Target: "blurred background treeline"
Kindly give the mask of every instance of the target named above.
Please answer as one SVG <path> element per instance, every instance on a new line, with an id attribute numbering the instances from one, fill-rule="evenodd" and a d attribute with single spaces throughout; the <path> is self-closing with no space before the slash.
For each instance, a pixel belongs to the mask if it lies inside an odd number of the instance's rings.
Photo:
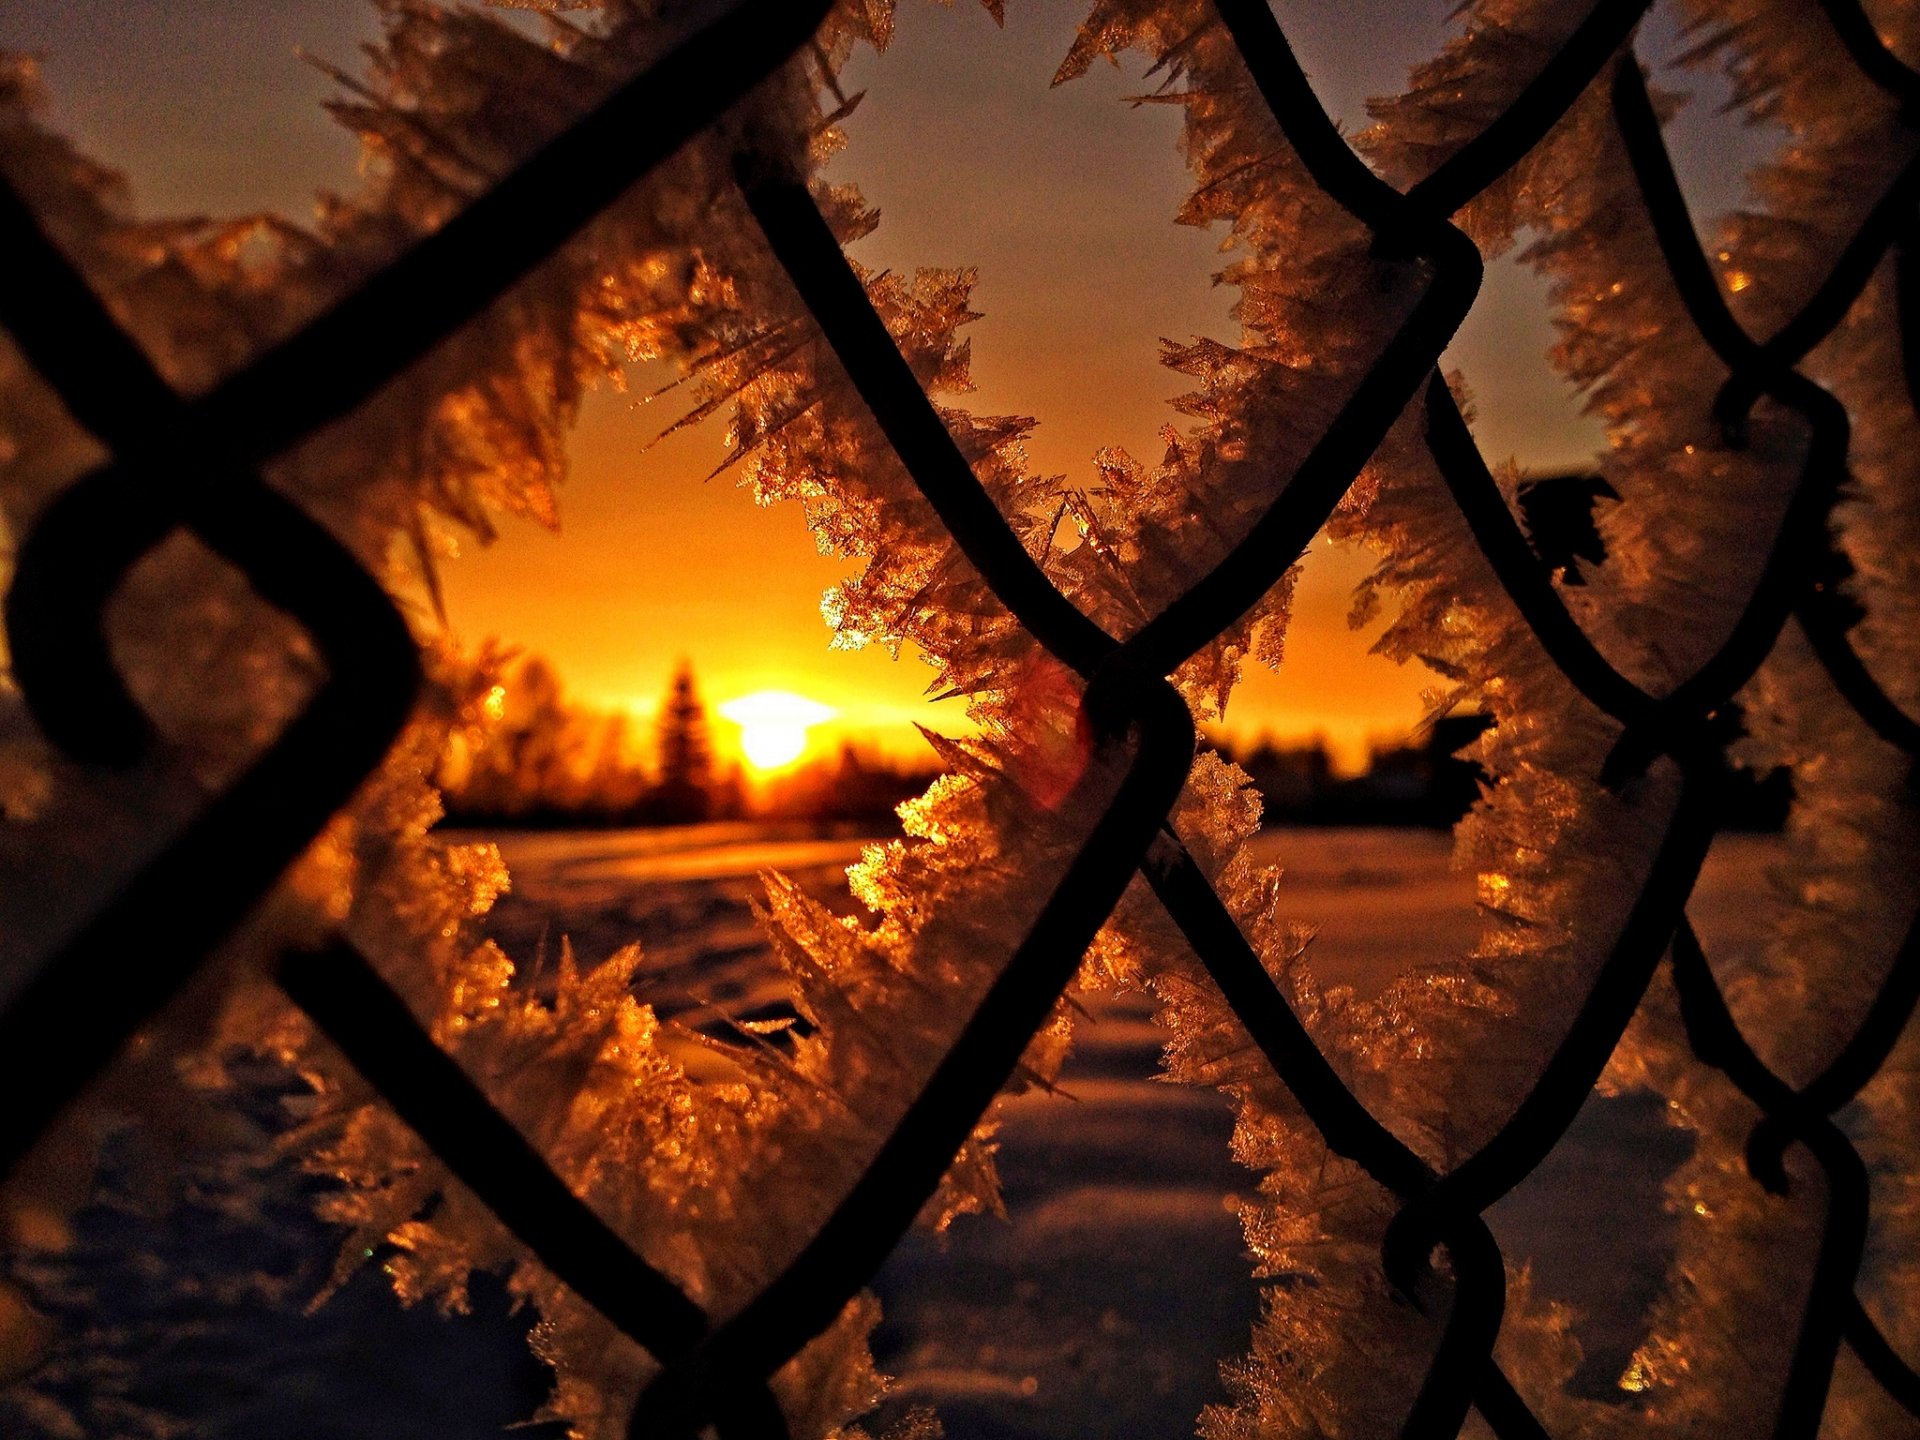
<path id="1" fill-rule="evenodd" d="M 571 702 L 553 665 L 536 655 L 505 668 L 485 700 L 488 724 L 455 737 L 436 777 L 444 793 L 448 825 L 481 828 L 561 828 L 659 826 L 737 819 L 886 821 L 899 803 L 921 793 L 939 772 L 931 754 L 917 767 L 851 742 L 772 772 L 752 772 L 739 757 L 722 754 L 692 666 L 681 664 L 650 725 L 625 712 Z"/>
<path id="2" fill-rule="evenodd" d="M 691 664 L 682 663 L 650 723 L 628 713 L 571 702 L 553 665 L 534 655 L 502 669 L 484 704 L 489 723 L 455 738 L 439 772 L 450 826 L 482 828 L 645 827 L 744 819 L 886 823 L 899 803 L 922 793 L 940 771 L 931 752 L 921 765 L 848 741 L 772 771 L 758 771 L 716 746 L 714 730 Z M 1469 752 L 1490 722 L 1479 714 L 1441 716 L 1409 741 L 1374 745 L 1360 774 L 1341 774 L 1325 741 L 1286 743 L 1209 732 L 1204 741 L 1244 769 L 1263 797 L 1265 825 L 1446 828 L 1476 800 L 1486 776 Z M 1729 829 L 1779 830 L 1791 796 L 1785 771 L 1761 776 L 1736 771 L 1728 803 Z"/>

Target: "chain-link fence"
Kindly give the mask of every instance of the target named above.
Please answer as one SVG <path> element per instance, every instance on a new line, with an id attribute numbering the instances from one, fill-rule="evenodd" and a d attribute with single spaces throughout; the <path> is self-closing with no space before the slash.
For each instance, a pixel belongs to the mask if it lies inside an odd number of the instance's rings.
<path id="1" fill-rule="evenodd" d="M 1492 1357 L 1506 1298 L 1503 1260 L 1484 1218 L 1564 1137 L 1669 954 L 1688 1039 L 1763 1112 L 1746 1151 L 1755 1183 L 1783 1189 L 1785 1148 L 1803 1144 L 1827 1176 L 1826 1224 L 1780 1404 L 1777 1435 L 1815 1435 L 1842 1344 L 1906 1410 L 1920 1416 L 1920 1375 L 1892 1349 L 1855 1293 L 1870 1211 L 1865 1165 L 1834 1117 L 1879 1071 L 1920 998 L 1920 927 L 1908 933 L 1863 1024 L 1820 1074 L 1797 1090 L 1761 1062 L 1733 1019 L 1686 915 L 1713 834 L 1737 720 L 1730 705 L 1791 623 L 1801 627 L 1839 695 L 1878 736 L 1914 757 L 1920 729 L 1880 688 L 1848 639 L 1857 619 L 1826 521 L 1847 471 L 1848 413 L 1795 366 L 1836 327 L 1890 253 L 1898 267 L 1909 386 L 1919 408 L 1920 258 L 1914 219 L 1920 164 L 1905 167 L 1800 312 L 1763 342 L 1736 323 L 1696 238 L 1629 40 L 1649 0 L 1601 0 L 1506 110 L 1423 181 L 1402 194 L 1354 155 L 1316 98 L 1265 0 L 1215 0 L 1261 94 L 1312 178 L 1372 232 L 1376 256 L 1419 263 L 1426 287 L 1278 498 L 1211 572 L 1128 638 L 1108 634 L 1053 585 L 973 473 L 889 335 L 807 189 L 752 153 L 738 156 L 737 176 L 767 240 L 915 482 L 995 595 L 1047 651 L 1085 680 L 1084 712 L 1098 744 L 1126 757 L 1126 775 L 1028 934 L 902 1120 L 810 1243 L 737 1314 L 709 1316 L 593 1213 L 428 1034 L 369 964 L 344 943 L 283 960 L 280 983 L 404 1119 L 547 1268 L 662 1363 L 630 1418 L 633 1435 L 785 1433 L 766 1380 L 832 1322 L 895 1247 L 1011 1074 L 1134 874 L 1144 875 L 1259 1048 L 1332 1148 L 1403 1199 L 1381 1257 L 1387 1281 L 1411 1296 L 1441 1247 L 1452 1275 L 1445 1328 L 1401 1433 L 1453 1436 L 1475 1407 L 1503 1440 L 1547 1433 Z M 1194 755 L 1193 717 L 1165 677 L 1255 606 L 1321 529 L 1405 407 L 1424 398 L 1427 446 L 1482 552 L 1542 647 L 1584 697 L 1622 727 L 1599 779 L 1621 788 L 1664 756 L 1679 766 L 1683 789 L 1650 871 L 1577 1015 L 1517 1110 L 1484 1146 L 1442 1173 L 1373 1115 L 1314 1042 L 1168 818 Z M 805 43 L 828 6 L 748 0 L 672 51 L 357 292 L 200 398 L 172 390 L 10 190 L 0 189 L 0 230 L 10 262 L 0 316 L 15 345 L 112 457 L 58 496 L 20 545 L 6 614 L 15 676 L 43 732 L 73 760 L 125 769 L 147 750 L 151 730 L 108 653 L 104 605 L 136 562 L 174 531 L 190 531 L 305 627 L 326 662 L 327 681 L 268 751 L 51 957 L 0 1016 L 0 1148 L 9 1167 L 239 922 L 386 754 L 414 704 L 420 665 L 404 622 L 379 586 L 329 532 L 259 478 L 262 464 L 361 402 L 512 285 L 643 174 Z M 1666 264 L 1695 326 L 1727 369 L 1714 417 L 1733 448 L 1762 396 L 1803 417 L 1809 436 L 1801 478 L 1735 626 L 1704 665 L 1665 694 L 1649 693 L 1606 660 L 1569 611 L 1489 473 L 1436 363 L 1477 294 L 1482 258 L 1451 217 L 1511 171 L 1594 81 L 1610 76 L 1613 115 Z M 1822 0 L 1827 22 L 1855 64 L 1912 115 L 1920 113 L 1920 78 L 1889 52 L 1855 0 Z"/>

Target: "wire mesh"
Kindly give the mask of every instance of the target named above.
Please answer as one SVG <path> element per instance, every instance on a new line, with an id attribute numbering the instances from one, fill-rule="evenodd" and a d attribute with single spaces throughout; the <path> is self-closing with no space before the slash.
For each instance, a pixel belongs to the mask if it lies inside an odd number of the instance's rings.
<path id="1" fill-rule="evenodd" d="M 1756 1183 L 1784 1190 L 1786 1147 L 1805 1146 L 1828 1181 L 1827 1217 L 1778 1412 L 1777 1436 L 1818 1433 L 1839 1347 L 1848 1345 L 1896 1402 L 1920 1416 L 1920 1379 L 1883 1336 L 1855 1291 L 1871 1206 L 1864 1163 L 1833 1117 L 1877 1074 L 1920 1000 L 1920 920 L 1908 934 L 1862 1024 L 1821 1074 L 1797 1090 L 1762 1063 L 1733 1019 L 1686 911 L 1715 830 L 1740 691 L 1790 622 L 1801 626 L 1838 694 L 1881 739 L 1920 757 L 1920 726 L 1886 695 L 1848 639 L 1862 614 L 1838 593 L 1847 570 L 1826 524 L 1847 472 L 1848 418 L 1840 402 L 1795 367 L 1837 327 L 1884 259 L 1895 259 L 1907 353 L 1920 333 L 1919 161 L 1899 173 L 1803 308 L 1763 342 L 1739 327 L 1699 246 L 1630 42 L 1648 0 L 1601 0 L 1505 111 L 1430 176 L 1404 193 L 1381 180 L 1340 138 L 1264 0 L 1215 0 L 1256 86 L 1313 179 L 1370 230 L 1377 256 L 1421 264 L 1426 288 L 1279 496 L 1213 570 L 1131 636 L 1111 636 L 1054 586 L 984 490 L 902 357 L 807 189 L 755 154 L 738 157 L 738 180 L 767 241 L 916 484 L 995 595 L 1046 650 L 1085 679 L 1084 711 L 1099 745 L 1125 759 L 1125 776 L 1027 935 L 918 1096 L 818 1233 L 762 1292 L 731 1317 L 712 1318 L 605 1226 L 433 1040 L 369 963 L 343 942 L 283 959 L 279 983 L 407 1122 L 555 1275 L 662 1362 L 629 1420 L 633 1435 L 784 1435 L 766 1380 L 837 1316 L 904 1234 L 1020 1059 L 1134 874 L 1143 874 L 1264 1056 L 1333 1149 L 1402 1199 L 1381 1255 L 1385 1277 L 1403 1295 L 1430 1294 L 1435 1247 L 1450 1260 L 1446 1326 L 1400 1433 L 1453 1436 L 1474 1407 L 1504 1440 L 1547 1434 L 1493 1358 L 1505 1301 L 1505 1264 L 1483 1216 L 1560 1143 L 1668 956 L 1689 1043 L 1762 1111 L 1746 1153 Z M 1320 530 L 1403 410 L 1424 403 L 1427 447 L 1482 553 L 1541 646 L 1583 696 L 1622 727 L 1600 779 L 1626 787 L 1663 756 L 1680 767 L 1682 792 L 1645 881 L 1577 1014 L 1514 1113 L 1480 1149 L 1440 1173 L 1373 1115 L 1319 1049 L 1169 819 L 1194 755 L 1194 719 L 1166 676 L 1257 604 Z M 745 0 L 609 98 L 433 235 L 307 327 L 198 399 L 175 393 L 10 190 L 0 186 L 0 232 L 14 268 L 0 295 L 0 326 L 112 458 L 59 496 L 21 544 L 6 613 L 16 679 L 45 734 L 75 760 L 126 769 L 146 753 L 152 730 L 107 653 L 103 606 L 137 560 L 177 529 L 192 531 L 309 631 L 327 664 L 327 681 L 269 750 L 42 966 L 0 1018 L 0 1166 L 11 1168 L 62 1108 L 179 989 L 385 756 L 414 704 L 420 664 L 403 620 L 375 581 L 324 528 L 260 480 L 262 463 L 366 398 L 533 268 L 650 168 L 804 44 L 829 7 Z M 1731 448 L 1762 396 L 1804 417 L 1810 439 L 1799 483 L 1737 622 L 1707 662 L 1665 694 L 1650 694 L 1609 663 L 1568 610 L 1489 472 L 1436 363 L 1479 291 L 1481 255 L 1450 217 L 1499 181 L 1609 69 L 1613 115 L 1667 267 L 1694 324 L 1728 371 L 1713 414 Z M 1887 50 L 1855 0 L 1821 5 L 1851 60 L 1910 116 L 1920 111 L 1920 78 Z"/>

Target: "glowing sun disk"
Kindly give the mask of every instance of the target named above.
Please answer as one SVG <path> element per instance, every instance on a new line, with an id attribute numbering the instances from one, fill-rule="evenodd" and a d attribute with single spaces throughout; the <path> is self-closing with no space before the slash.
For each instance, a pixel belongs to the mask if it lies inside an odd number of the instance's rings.
<path id="1" fill-rule="evenodd" d="M 776 770 L 795 761 L 806 748 L 808 729 L 837 715 L 834 709 L 790 692 L 771 690 L 756 692 L 719 706 L 718 713 L 740 727 L 739 747 L 751 766 L 760 771 Z"/>

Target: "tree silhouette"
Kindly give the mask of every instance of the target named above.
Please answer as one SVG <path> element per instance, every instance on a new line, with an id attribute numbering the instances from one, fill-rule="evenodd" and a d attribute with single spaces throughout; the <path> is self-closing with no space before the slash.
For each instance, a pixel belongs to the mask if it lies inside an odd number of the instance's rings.
<path id="1" fill-rule="evenodd" d="M 627 823 L 644 817 L 648 790 L 647 774 L 629 752 L 626 717 L 571 702 L 552 663 L 534 655 L 500 678 L 499 714 L 492 726 L 479 726 L 461 741 L 460 761 L 444 764 L 438 777 L 450 819 L 456 824 L 532 826 Z"/>
<path id="2" fill-rule="evenodd" d="M 464 818 L 524 821 L 576 803 L 579 789 L 579 752 L 583 740 L 556 669 L 542 657 L 530 656 L 502 679 L 503 711 L 495 728 L 479 743 L 464 774 L 445 779 L 452 809 Z"/>
<path id="3" fill-rule="evenodd" d="M 582 780 L 579 810 L 609 819 L 630 821 L 643 803 L 646 787 L 645 773 L 630 757 L 628 751 L 628 719 L 623 713 L 603 716 L 598 723 L 598 741 L 593 760 Z"/>
<path id="4" fill-rule="evenodd" d="M 683 658 L 678 664 L 663 706 L 656 734 L 659 779 L 652 796 L 652 817 L 661 823 L 693 823 L 709 818 L 713 808 L 711 739 L 705 708 L 697 693 L 691 663 Z"/>

